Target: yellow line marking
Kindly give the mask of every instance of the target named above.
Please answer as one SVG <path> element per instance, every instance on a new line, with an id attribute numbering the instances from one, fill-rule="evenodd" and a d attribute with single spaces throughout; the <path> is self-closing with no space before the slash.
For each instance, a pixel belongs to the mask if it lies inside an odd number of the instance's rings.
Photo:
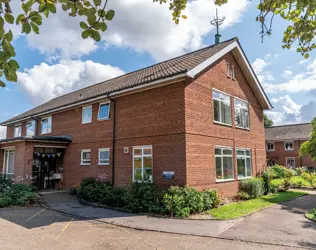
<path id="1" fill-rule="evenodd" d="M 61 231 L 55 238 L 56 239 L 58 239 L 66 230 L 71 224 L 73 220 L 73 218 L 71 218 L 71 220 L 65 225 Z"/>
<path id="2" fill-rule="evenodd" d="M 32 219 L 47 209 L 42 209 L 42 210 L 35 214 L 29 218 L 23 223 L 25 223 Z"/>

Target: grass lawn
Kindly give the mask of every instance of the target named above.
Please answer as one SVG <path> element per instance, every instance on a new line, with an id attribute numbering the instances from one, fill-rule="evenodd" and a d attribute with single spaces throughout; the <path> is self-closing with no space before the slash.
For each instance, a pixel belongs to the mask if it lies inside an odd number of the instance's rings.
<path id="1" fill-rule="evenodd" d="M 260 198 L 244 201 L 229 204 L 216 208 L 210 210 L 205 213 L 207 213 L 218 219 L 231 219 L 240 217 L 262 209 L 273 205 L 282 202 L 287 201 L 307 194 L 303 192 L 287 191 L 288 192 L 282 192 L 270 195 L 264 196 Z"/>
<path id="2" fill-rule="evenodd" d="M 304 179 L 300 176 L 294 176 L 291 178 L 291 182 L 296 183 L 299 181 L 303 182 L 302 183 L 302 186 L 305 186 L 310 187 L 311 186 L 310 183 L 309 183 Z M 271 181 L 274 185 L 278 185 L 283 183 L 283 179 L 275 179 Z"/>
<path id="3" fill-rule="evenodd" d="M 306 215 L 307 217 L 315 221 L 316 221 L 316 212 L 315 214 L 314 210 L 312 210 L 306 213 Z"/>

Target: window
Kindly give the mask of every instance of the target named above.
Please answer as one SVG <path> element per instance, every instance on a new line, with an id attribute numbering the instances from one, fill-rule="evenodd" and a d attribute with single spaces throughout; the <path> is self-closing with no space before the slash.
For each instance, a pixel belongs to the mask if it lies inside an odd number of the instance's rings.
<path id="1" fill-rule="evenodd" d="M 91 163 L 91 150 L 89 149 L 83 149 L 85 150 L 81 150 L 81 165 L 90 165 Z"/>
<path id="2" fill-rule="evenodd" d="M 249 177 L 253 176 L 252 175 L 252 171 L 251 156 L 251 151 L 248 149 L 238 149 L 236 150 L 237 160 L 237 165 L 238 179 Z"/>
<path id="3" fill-rule="evenodd" d="M 5 178 L 12 180 L 13 176 L 14 176 L 14 172 L 15 156 L 15 151 L 13 150 L 5 150 L 4 153 L 4 159 L 3 172 L 5 176 Z"/>
<path id="4" fill-rule="evenodd" d="M 293 157 L 290 157 L 286 158 L 286 166 L 290 168 L 296 167 L 295 166 L 295 158 Z"/>
<path id="5" fill-rule="evenodd" d="M 232 80 L 235 80 L 235 69 L 233 65 L 231 67 Z"/>
<path id="6" fill-rule="evenodd" d="M 41 134 L 46 134 L 51 133 L 52 127 L 52 117 L 45 117 L 47 118 L 42 118 L 41 121 Z"/>
<path id="7" fill-rule="evenodd" d="M 82 124 L 91 123 L 92 121 L 92 106 L 90 105 L 91 106 L 83 107 L 82 110 Z"/>
<path id="8" fill-rule="evenodd" d="M 216 180 L 218 181 L 233 180 L 234 176 L 233 165 L 233 153 L 232 148 L 220 147 L 215 147 L 216 176 Z"/>
<path id="9" fill-rule="evenodd" d="M 214 116 L 214 121 L 220 123 L 230 125 L 232 124 L 231 117 L 231 105 L 230 96 L 224 94 L 220 92 L 216 91 L 213 90 L 213 96 Z"/>
<path id="10" fill-rule="evenodd" d="M 235 98 L 234 100 L 235 118 L 235 123 L 236 127 L 249 129 L 249 118 L 248 103 L 245 101 L 240 100 Z"/>
<path id="11" fill-rule="evenodd" d="M 267 150 L 268 152 L 275 151 L 275 147 L 274 143 L 267 143 Z"/>
<path id="12" fill-rule="evenodd" d="M 109 162 L 110 152 L 109 148 L 102 148 L 98 150 L 98 165 L 109 165 Z"/>
<path id="13" fill-rule="evenodd" d="M 110 118 L 109 117 L 110 107 L 110 103 L 101 103 L 99 106 L 98 116 L 98 120 L 102 120 Z"/>
<path id="14" fill-rule="evenodd" d="M 288 151 L 294 150 L 294 146 L 293 141 L 286 141 L 285 143 L 284 141 L 285 150 Z"/>
<path id="15" fill-rule="evenodd" d="M 231 74 L 230 65 L 227 61 L 226 65 L 227 69 L 227 77 L 231 77 Z"/>
<path id="16" fill-rule="evenodd" d="M 138 147 L 134 147 L 133 150 L 133 181 L 137 181 L 141 182 L 142 181 L 152 182 L 153 178 L 153 174 L 152 153 L 152 146 L 142 146 Z"/>
<path id="17" fill-rule="evenodd" d="M 22 129 L 21 125 L 17 125 L 15 126 L 14 127 L 14 137 L 21 137 L 21 127 Z"/>
<path id="18" fill-rule="evenodd" d="M 33 136 L 35 135 L 36 125 L 36 121 L 34 120 L 30 121 L 29 120 L 26 124 L 26 135 L 29 136 Z"/>

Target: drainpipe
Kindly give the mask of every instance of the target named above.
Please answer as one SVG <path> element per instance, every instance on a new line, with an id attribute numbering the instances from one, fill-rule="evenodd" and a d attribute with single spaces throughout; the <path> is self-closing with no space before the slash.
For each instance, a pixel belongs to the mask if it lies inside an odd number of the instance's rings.
<path id="1" fill-rule="evenodd" d="M 302 167 L 302 156 L 299 155 L 300 161 L 300 167 Z M 301 141 L 302 140 L 298 139 L 299 143 L 299 148 L 301 148 Z"/>
<path id="2" fill-rule="evenodd" d="M 114 187 L 115 177 L 115 147 L 115 143 L 116 121 L 116 104 L 115 100 L 113 100 L 108 94 L 107 97 L 113 104 L 113 123 L 112 140 L 112 184 Z"/>

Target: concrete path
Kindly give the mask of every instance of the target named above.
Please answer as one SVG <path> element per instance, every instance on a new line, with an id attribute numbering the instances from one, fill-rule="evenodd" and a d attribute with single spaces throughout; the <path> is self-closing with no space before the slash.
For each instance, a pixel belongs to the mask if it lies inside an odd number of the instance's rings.
<path id="1" fill-rule="evenodd" d="M 43 197 L 46 204 L 49 208 L 66 213 L 79 216 L 84 218 L 91 219 L 120 226 L 144 230 L 192 235 L 201 236 L 209 236 L 214 237 L 218 236 L 223 232 L 243 220 L 244 219 L 239 219 L 226 221 L 210 220 L 184 220 L 161 218 L 157 218 L 129 213 L 122 212 L 109 209 L 93 207 L 93 206 L 82 205 L 76 198 L 71 196 L 66 193 L 58 193 L 54 194 L 45 194 Z"/>
<path id="2" fill-rule="evenodd" d="M 50 194 L 44 196 L 44 200 L 50 208 L 63 212 L 86 218 L 95 220 L 120 226 L 160 232 L 174 233 L 190 235 L 214 237 L 224 239 L 230 239 L 247 242 L 261 243 L 278 246 L 285 246 L 309 248 L 316 248 L 316 223 L 309 220 L 304 217 L 304 213 L 316 206 L 316 192 L 311 191 L 309 195 L 278 205 L 263 210 L 246 217 L 234 220 L 223 221 L 209 220 L 182 220 L 150 217 L 143 215 L 121 212 L 108 209 L 92 207 L 80 204 L 76 198 L 64 193 Z"/>

